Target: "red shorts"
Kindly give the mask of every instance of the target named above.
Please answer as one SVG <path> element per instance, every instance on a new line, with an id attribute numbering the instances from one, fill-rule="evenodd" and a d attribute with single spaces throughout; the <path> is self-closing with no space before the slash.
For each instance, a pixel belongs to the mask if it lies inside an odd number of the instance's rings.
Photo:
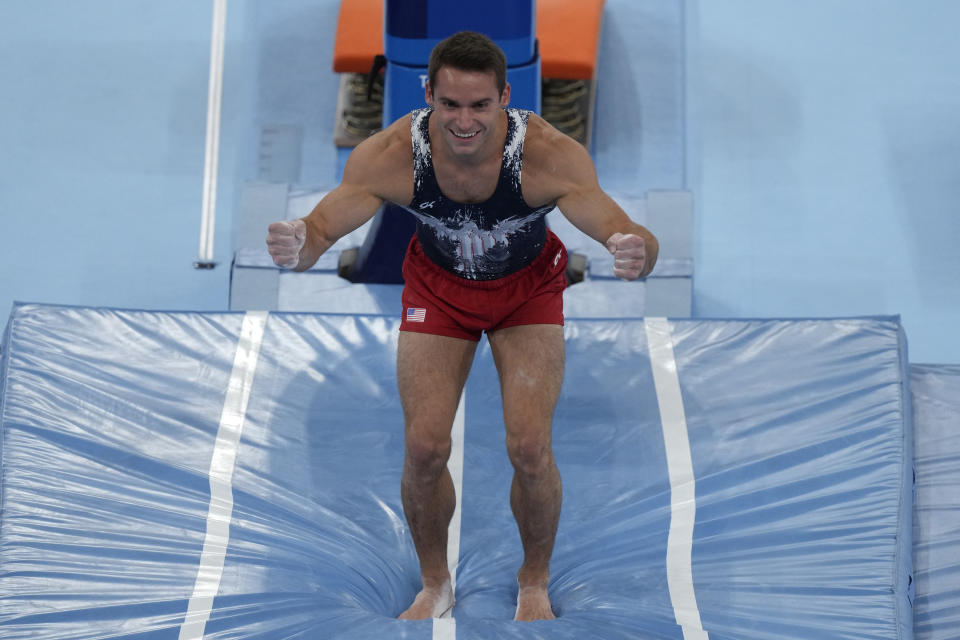
<path id="1" fill-rule="evenodd" d="M 512 326 L 534 324 L 563 324 L 563 292 L 566 286 L 567 253 L 560 239 L 548 229 L 545 246 L 533 262 L 518 271 L 499 279 L 479 281 L 462 278 L 441 268 L 424 255 L 415 235 L 410 242 L 402 269 L 405 284 L 402 294 L 403 313 L 400 330 L 432 334 L 478 341 L 485 330 L 489 332 Z"/>

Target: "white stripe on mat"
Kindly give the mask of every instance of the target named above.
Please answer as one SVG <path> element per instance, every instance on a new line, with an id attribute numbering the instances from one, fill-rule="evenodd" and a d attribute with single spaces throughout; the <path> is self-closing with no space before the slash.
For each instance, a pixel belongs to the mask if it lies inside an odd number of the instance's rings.
<path id="1" fill-rule="evenodd" d="M 432 636 L 432 640 L 455 640 L 456 636 L 456 620 L 450 616 L 443 618 L 433 618 Z"/>
<path id="2" fill-rule="evenodd" d="M 448 547 L 447 558 L 452 587 L 456 594 L 456 575 L 459 559 L 461 523 L 461 514 L 463 475 L 464 443 L 465 419 L 465 392 L 461 396 L 451 432 L 451 453 L 448 462 L 448 467 L 455 490 L 456 500 L 455 510 L 448 528 Z M 440 618 L 433 618 L 432 640 L 456 640 L 456 625 L 451 609 Z"/>
<path id="3" fill-rule="evenodd" d="M 244 318 L 222 411 L 209 470 L 210 500 L 206 524 L 206 531 L 195 585 L 179 635 L 179 640 L 201 640 L 211 613 L 214 598 L 219 590 L 229 538 L 233 506 L 232 481 L 236 458 L 268 313 L 264 312 L 248 312 Z"/>
<path id="4" fill-rule="evenodd" d="M 666 558 L 668 586 L 677 624 L 681 626 L 685 640 L 706 640 L 709 635 L 703 630 L 695 595 L 692 574 L 692 543 L 696 511 L 695 482 L 685 415 L 674 352 L 673 340 L 668 320 L 664 318 L 646 318 L 645 325 L 649 353 L 661 419 L 671 491 L 671 517 Z"/>

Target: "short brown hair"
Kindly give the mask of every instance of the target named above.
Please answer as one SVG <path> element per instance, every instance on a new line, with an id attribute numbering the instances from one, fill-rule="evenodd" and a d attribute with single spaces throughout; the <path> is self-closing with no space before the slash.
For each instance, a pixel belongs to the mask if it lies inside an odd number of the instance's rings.
<path id="1" fill-rule="evenodd" d="M 489 38 L 481 33 L 470 31 L 461 31 L 439 42 L 431 52 L 428 67 L 428 79 L 432 88 L 435 84 L 436 76 L 441 67 L 446 66 L 456 69 L 466 71 L 493 72 L 501 95 L 506 87 L 506 58 L 502 50 Z"/>

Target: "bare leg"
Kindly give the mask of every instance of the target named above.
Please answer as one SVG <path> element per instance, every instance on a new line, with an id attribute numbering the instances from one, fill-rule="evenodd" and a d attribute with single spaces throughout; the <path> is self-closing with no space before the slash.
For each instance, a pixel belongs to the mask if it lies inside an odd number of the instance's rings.
<path id="1" fill-rule="evenodd" d="M 476 343 L 466 340 L 401 331 L 398 346 L 398 385 L 405 418 L 405 458 L 401 483 L 401 494 L 404 510 L 421 566 L 422 589 L 410 607 L 400 615 L 400 619 L 421 619 L 438 616 L 453 606 L 454 597 L 447 560 L 447 532 L 455 507 L 454 487 L 446 465 L 451 449 L 450 433 L 462 390 L 473 359 Z"/>
<path id="2" fill-rule="evenodd" d="M 552 416 L 562 383 L 564 351 L 562 326 L 556 325 L 525 325 L 500 330 L 488 336 L 501 381 L 508 453 L 515 470 L 511 490 L 511 505 L 518 527 L 524 552 L 524 561 L 518 573 L 518 603 L 515 620 L 526 621 L 554 618 L 547 591 L 550 577 L 549 566 L 555 539 L 562 501 L 561 479 L 553 456 L 551 442 Z"/>

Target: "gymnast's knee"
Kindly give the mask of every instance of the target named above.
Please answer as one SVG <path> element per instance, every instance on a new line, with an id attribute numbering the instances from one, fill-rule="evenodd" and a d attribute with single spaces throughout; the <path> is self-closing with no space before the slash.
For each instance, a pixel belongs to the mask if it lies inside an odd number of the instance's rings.
<path id="1" fill-rule="evenodd" d="M 516 473 L 523 477 L 536 477 L 549 470 L 553 463 L 553 456 L 550 438 L 538 435 L 527 435 L 523 436 L 507 436 L 507 449 L 510 460 Z"/>
<path id="2" fill-rule="evenodd" d="M 439 476 L 445 468 L 450 455 L 452 444 L 449 436 L 436 436 L 426 433 L 419 433 L 415 431 L 408 431 L 405 444 L 405 467 L 408 472 L 424 477 Z"/>

